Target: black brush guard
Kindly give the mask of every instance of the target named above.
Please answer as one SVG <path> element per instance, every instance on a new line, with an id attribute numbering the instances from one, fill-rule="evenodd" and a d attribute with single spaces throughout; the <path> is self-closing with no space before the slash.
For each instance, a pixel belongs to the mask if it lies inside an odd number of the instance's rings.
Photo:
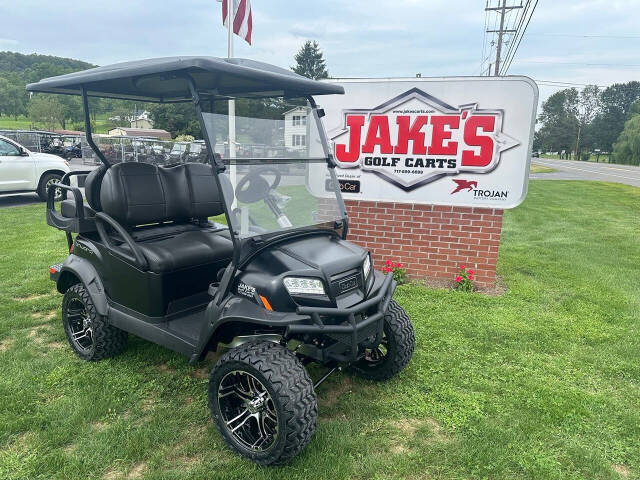
<path id="1" fill-rule="evenodd" d="M 358 360 L 359 356 L 359 345 L 365 343 L 367 347 L 377 346 L 382 340 L 384 317 L 397 284 L 391 275 L 387 275 L 378 293 L 374 296 L 350 308 L 332 308 L 299 306 L 295 312 L 299 315 L 308 315 L 313 324 L 294 324 L 288 326 L 285 334 L 286 338 L 297 334 L 325 335 L 337 341 L 333 344 L 325 348 L 312 345 L 305 345 L 305 354 L 325 363 L 331 360 L 348 363 Z M 327 324 L 322 320 L 322 316 L 331 318 L 344 319 L 339 324 Z M 371 341 L 366 340 L 375 335 L 375 339 Z M 367 314 L 374 308 L 376 312 Z"/>

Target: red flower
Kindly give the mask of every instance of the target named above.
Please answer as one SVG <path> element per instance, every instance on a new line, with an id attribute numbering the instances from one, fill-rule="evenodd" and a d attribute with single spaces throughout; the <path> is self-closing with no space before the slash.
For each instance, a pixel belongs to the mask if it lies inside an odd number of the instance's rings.
<path id="1" fill-rule="evenodd" d="M 462 270 L 464 270 L 465 266 L 464 263 L 462 266 L 461 264 L 459 268 Z"/>
<path id="2" fill-rule="evenodd" d="M 397 268 L 401 268 L 402 266 L 401 262 L 400 264 L 399 262 L 396 266 Z"/>
<path id="3" fill-rule="evenodd" d="M 473 276 L 471 273 L 469 276 L 468 274 L 468 279 L 471 280 L 473 280 Z"/>
<path id="4" fill-rule="evenodd" d="M 459 283 L 461 282 L 462 278 L 461 276 L 457 276 L 455 279 L 456 282 Z"/>
<path id="5" fill-rule="evenodd" d="M 467 269 L 467 273 L 471 275 L 475 272 L 471 269 L 469 269 L 468 271 Z"/>
<path id="6" fill-rule="evenodd" d="M 386 260 L 386 262 L 385 262 L 387 266 L 390 266 L 391 265 L 391 261 L 390 260 Z"/>

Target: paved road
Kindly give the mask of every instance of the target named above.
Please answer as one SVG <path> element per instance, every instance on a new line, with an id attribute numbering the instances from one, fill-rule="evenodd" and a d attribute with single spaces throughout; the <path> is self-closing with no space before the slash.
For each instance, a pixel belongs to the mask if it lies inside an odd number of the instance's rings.
<path id="1" fill-rule="evenodd" d="M 530 178 L 535 179 L 576 180 L 588 180 L 621 183 L 633 186 L 640 187 L 640 167 L 600 163 L 585 162 L 570 160 L 536 159 L 531 160 L 536 164 L 549 167 L 557 170 L 556 172 L 531 174 Z"/>
<path id="2" fill-rule="evenodd" d="M 599 163 L 582 162 L 570 160 L 533 159 L 534 163 L 555 169 L 557 172 L 532 174 L 530 179 L 576 180 L 585 180 L 615 182 L 640 187 L 640 167 Z M 40 198 L 35 194 L 28 194 L 12 195 L 0 195 L 0 208 L 38 203 Z M 72 165 L 72 169 L 88 169 L 76 160 Z"/>

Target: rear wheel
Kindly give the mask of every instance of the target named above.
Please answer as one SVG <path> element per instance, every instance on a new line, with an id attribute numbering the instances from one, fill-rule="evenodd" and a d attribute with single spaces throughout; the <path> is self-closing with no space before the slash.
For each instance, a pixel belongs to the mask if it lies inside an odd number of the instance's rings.
<path id="1" fill-rule="evenodd" d="M 252 342 L 233 349 L 222 356 L 210 375 L 208 396 L 209 406 L 214 423 L 225 441 L 230 448 L 251 461 L 263 465 L 283 463 L 298 454 L 310 440 L 315 430 L 317 421 L 317 402 L 311 379 L 297 357 L 283 346 L 272 342 Z"/>
<path id="2" fill-rule="evenodd" d="M 384 328 L 382 342 L 374 348 L 367 348 L 363 358 L 354 364 L 350 369 L 357 375 L 375 381 L 387 380 L 399 373 L 409 362 L 413 354 L 415 343 L 415 337 L 413 327 L 409 318 L 403 308 L 392 299 L 384 317 Z"/>
<path id="3" fill-rule="evenodd" d="M 50 173 L 45 175 L 44 175 L 40 182 L 37 192 L 42 201 L 47 201 L 48 190 L 54 183 L 59 183 L 62 177 L 61 175 L 54 173 Z M 62 200 L 63 190 L 57 187 L 54 196 L 55 201 L 58 201 Z"/>
<path id="4" fill-rule="evenodd" d="M 90 296 L 82 284 L 76 284 L 69 288 L 64 296 L 62 304 L 62 321 L 65 332 L 70 345 L 76 354 L 81 358 L 88 361 L 93 361 L 114 356 L 120 353 L 126 348 L 128 337 L 126 332 L 106 323 L 103 317 L 97 313 Z"/>

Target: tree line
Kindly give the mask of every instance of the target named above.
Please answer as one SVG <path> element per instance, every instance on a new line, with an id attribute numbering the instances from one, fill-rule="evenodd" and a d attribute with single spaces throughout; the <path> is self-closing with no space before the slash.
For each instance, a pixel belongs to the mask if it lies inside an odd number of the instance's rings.
<path id="1" fill-rule="evenodd" d="M 60 75 L 95 67 L 87 62 L 59 57 L 34 54 L 28 55 L 12 52 L 0 52 L 0 114 L 17 119 L 22 116 L 27 116 L 35 127 L 51 130 L 58 128 L 84 131 L 84 122 L 80 98 L 76 96 L 37 94 L 30 95 L 25 91 L 26 84 L 36 82 L 44 78 Z M 110 126 L 128 126 L 128 119 L 135 108 L 149 110 L 155 127 L 169 131 L 173 136 L 186 135 L 201 137 L 200 126 L 192 106 L 188 104 L 144 104 L 121 100 L 89 98 L 94 123 L 98 114 L 106 114 L 113 119 L 108 122 Z M 319 79 L 328 77 L 325 60 L 317 42 L 307 40 L 295 57 L 296 65 L 292 68 L 295 72 L 310 78 Z M 277 118 L 282 112 L 282 106 L 268 103 L 246 102 L 239 100 L 236 106 L 236 114 L 240 116 L 258 115 L 263 118 Z M 215 109 L 216 113 L 226 113 L 226 102 L 219 102 Z"/>
<path id="2" fill-rule="evenodd" d="M 75 96 L 38 94 L 30 95 L 25 89 L 27 84 L 36 82 L 44 78 L 70 73 L 95 67 L 89 63 L 77 60 L 53 56 L 34 54 L 27 55 L 14 52 L 0 52 L 0 114 L 17 120 L 21 116 L 27 116 L 34 126 L 51 130 L 58 128 L 80 130 L 84 130 L 84 121 L 80 97 Z M 94 121 L 97 113 L 109 113 L 113 116 L 123 119 L 133 111 L 133 103 L 119 100 L 91 98 L 90 102 Z M 114 126 L 121 126 L 126 120 L 113 121 Z"/>
<path id="3" fill-rule="evenodd" d="M 533 151 L 554 152 L 566 152 L 567 155 L 572 154 L 573 158 L 585 160 L 596 150 L 610 153 L 612 162 L 636 165 L 640 165 L 640 119 L 636 118 L 640 112 L 640 81 L 625 82 L 602 89 L 594 85 L 585 86 L 582 90 L 570 88 L 559 91 L 550 96 L 543 104 L 538 120 L 540 127 L 535 133 Z"/>

